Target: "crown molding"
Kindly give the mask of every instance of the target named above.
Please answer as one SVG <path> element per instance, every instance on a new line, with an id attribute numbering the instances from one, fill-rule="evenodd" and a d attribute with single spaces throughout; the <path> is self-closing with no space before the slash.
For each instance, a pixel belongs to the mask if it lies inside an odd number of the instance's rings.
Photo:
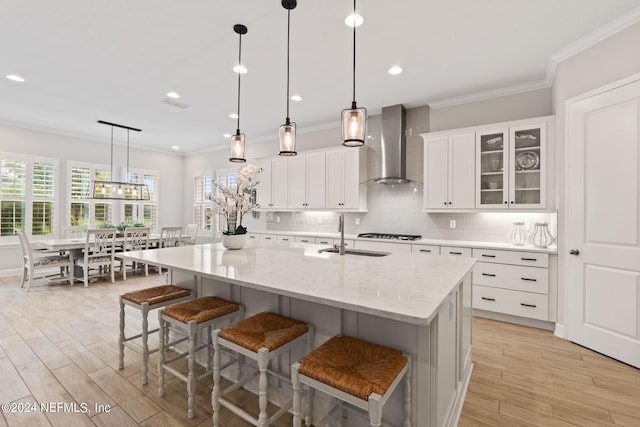
<path id="1" fill-rule="evenodd" d="M 545 78 L 539 81 L 530 82 L 498 89 L 479 92 L 467 95 L 442 99 L 428 103 L 429 107 L 437 109 L 478 101 L 486 100 L 498 97 L 507 96 L 552 87 L 558 64 L 579 53 L 597 44 L 623 30 L 639 22 L 640 22 L 640 7 L 638 7 L 597 29 L 575 41 L 551 55 L 548 60 Z"/>

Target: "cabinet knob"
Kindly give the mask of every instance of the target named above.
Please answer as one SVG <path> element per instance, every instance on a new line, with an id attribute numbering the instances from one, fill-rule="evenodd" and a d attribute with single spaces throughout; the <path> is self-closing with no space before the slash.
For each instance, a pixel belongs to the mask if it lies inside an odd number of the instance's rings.
<path id="1" fill-rule="evenodd" d="M 445 207 L 447 204 L 446 200 L 444 203 Z"/>
<path id="2" fill-rule="evenodd" d="M 514 204 L 514 201 L 509 202 L 512 204 Z"/>
<path id="3" fill-rule="evenodd" d="M 506 201 L 504 201 L 504 204 L 508 204 L 508 202 Z"/>
<path id="4" fill-rule="evenodd" d="M 580 254 L 580 251 L 577 249 L 571 249 L 569 252 L 570 255 L 572 255 L 576 256 Z"/>

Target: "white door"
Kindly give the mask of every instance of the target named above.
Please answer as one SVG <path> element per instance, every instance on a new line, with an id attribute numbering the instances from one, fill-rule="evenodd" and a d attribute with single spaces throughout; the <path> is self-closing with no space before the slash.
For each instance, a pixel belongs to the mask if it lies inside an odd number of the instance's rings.
<path id="1" fill-rule="evenodd" d="M 456 209 L 471 209 L 475 207 L 475 133 L 467 133 L 469 134 L 452 135 L 449 139 L 449 147 L 450 152 L 449 159 L 449 195 L 448 199 L 450 203 L 448 207 Z"/>
<path id="2" fill-rule="evenodd" d="M 640 80 L 624 85 L 605 89 L 586 98 L 576 100 L 567 105 L 567 142 L 566 146 L 567 170 L 567 222 L 566 249 L 570 254 L 564 253 L 566 261 L 567 335 L 570 340 L 636 367 L 640 367 L 640 193 L 639 169 L 640 165 Z"/>
<path id="3" fill-rule="evenodd" d="M 427 209 L 444 209 L 448 207 L 448 171 L 449 163 L 448 140 L 447 136 L 441 136 L 439 137 L 432 137 L 425 140 L 424 157 L 424 184 L 426 188 L 424 199 L 424 207 Z"/>

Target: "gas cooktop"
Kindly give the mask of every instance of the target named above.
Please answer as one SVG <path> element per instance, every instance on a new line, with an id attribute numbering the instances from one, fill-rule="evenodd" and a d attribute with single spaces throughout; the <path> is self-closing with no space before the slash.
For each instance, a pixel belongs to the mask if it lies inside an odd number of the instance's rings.
<path id="1" fill-rule="evenodd" d="M 409 241 L 418 240 L 422 238 L 422 236 L 418 235 L 390 234 L 392 233 L 362 233 L 357 236 L 359 238 L 374 238 L 378 239 L 401 240 L 405 240 Z"/>

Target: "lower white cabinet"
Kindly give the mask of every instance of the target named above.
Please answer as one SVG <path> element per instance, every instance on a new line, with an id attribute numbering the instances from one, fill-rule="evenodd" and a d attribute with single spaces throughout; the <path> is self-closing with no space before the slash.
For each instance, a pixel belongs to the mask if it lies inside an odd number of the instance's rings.
<path id="1" fill-rule="evenodd" d="M 440 246 L 440 255 L 458 256 L 467 257 L 472 257 L 472 249 L 467 247 Z"/>
<path id="2" fill-rule="evenodd" d="M 555 321 L 555 310 L 551 310 L 550 291 L 549 255 L 541 253 L 480 249 L 473 249 L 473 256 L 478 259 L 473 271 L 473 308 L 481 310 L 546 321 Z"/>
<path id="3" fill-rule="evenodd" d="M 411 252 L 411 244 L 374 241 L 368 241 L 356 240 L 355 243 L 355 248 L 360 249 L 377 251 L 394 252 Z"/>
<path id="4" fill-rule="evenodd" d="M 412 244 L 411 247 L 411 252 L 415 253 L 419 253 L 435 255 L 439 255 L 440 253 L 440 246 L 430 245 L 416 244 Z"/>

